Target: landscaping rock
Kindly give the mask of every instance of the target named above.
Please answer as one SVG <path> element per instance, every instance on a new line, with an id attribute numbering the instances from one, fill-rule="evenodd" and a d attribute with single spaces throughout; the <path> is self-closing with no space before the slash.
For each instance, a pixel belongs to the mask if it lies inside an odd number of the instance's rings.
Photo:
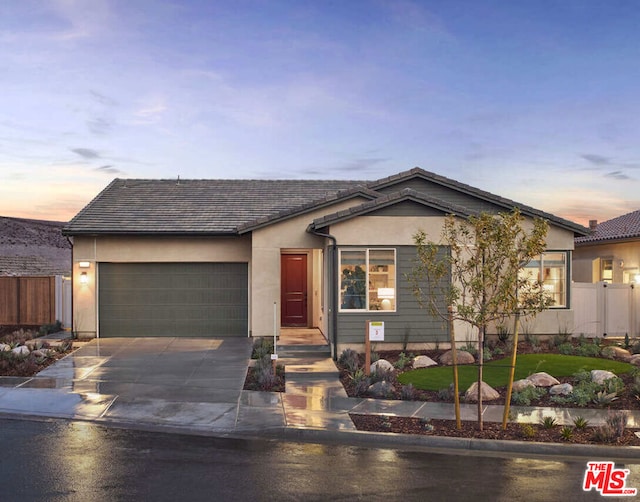
<path id="1" fill-rule="evenodd" d="M 636 366 L 640 366 L 640 354 L 634 354 L 636 355 L 632 355 L 629 361 L 629 363 Z"/>
<path id="2" fill-rule="evenodd" d="M 425 355 L 421 355 L 414 358 L 412 365 L 413 369 L 424 368 L 433 366 L 437 366 L 437 364 L 434 360 L 429 357 Z"/>
<path id="3" fill-rule="evenodd" d="M 608 349 L 606 350 L 611 350 L 613 352 L 614 358 L 622 361 L 627 362 L 629 361 L 631 357 L 631 353 L 627 350 L 621 347 L 614 346 L 610 346 L 606 348 Z"/>
<path id="4" fill-rule="evenodd" d="M 481 386 L 482 400 L 487 401 L 495 400 L 500 398 L 500 394 L 494 389 L 485 382 L 483 381 Z M 478 387 L 478 383 L 474 382 L 465 393 L 465 402 L 477 402 Z"/>
<path id="5" fill-rule="evenodd" d="M 467 364 L 474 364 L 475 360 L 474 356 L 470 353 L 466 351 L 461 350 L 457 350 L 457 362 L 462 365 Z M 452 358 L 453 360 L 452 353 L 450 350 L 440 355 L 440 363 L 444 365 L 453 365 Z"/>
<path id="6" fill-rule="evenodd" d="M 11 350 L 11 349 L 10 345 L 2 343 L 0 343 L 0 351 L 7 352 Z"/>
<path id="7" fill-rule="evenodd" d="M 17 355 L 25 356 L 29 354 L 30 352 L 29 348 L 26 346 L 22 345 L 22 346 L 15 347 L 15 348 L 11 350 L 11 352 Z"/>
<path id="8" fill-rule="evenodd" d="M 568 383 L 564 383 L 566 384 L 561 384 L 552 386 L 549 390 L 549 394 L 554 395 L 568 395 L 572 393 L 573 391 L 573 386 Z"/>
<path id="9" fill-rule="evenodd" d="M 526 388 L 529 387 L 535 387 L 535 384 L 530 380 L 526 379 L 522 379 L 513 382 L 513 386 L 512 388 L 513 392 L 520 392 Z"/>
<path id="10" fill-rule="evenodd" d="M 384 359 L 380 359 L 371 364 L 370 369 L 370 373 L 374 373 L 382 374 L 394 371 L 394 366 L 388 361 Z"/>
<path id="11" fill-rule="evenodd" d="M 555 385 L 559 385 L 561 383 L 557 379 L 545 372 L 539 372 L 531 375 L 526 378 L 535 384 L 536 387 L 550 387 Z"/>
<path id="12" fill-rule="evenodd" d="M 591 377 L 592 381 L 600 385 L 602 385 L 606 379 L 607 380 L 616 377 L 614 373 L 604 370 L 591 370 Z"/>
<path id="13" fill-rule="evenodd" d="M 392 395 L 395 391 L 395 387 L 390 383 L 385 380 L 374 383 L 368 389 L 368 393 L 375 397 L 384 398 Z"/>

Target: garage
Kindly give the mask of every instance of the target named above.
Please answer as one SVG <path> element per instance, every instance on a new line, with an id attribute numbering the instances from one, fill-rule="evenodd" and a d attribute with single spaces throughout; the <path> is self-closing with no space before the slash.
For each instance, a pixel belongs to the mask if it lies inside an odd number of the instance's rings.
<path id="1" fill-rule="evenodd" d="M 248 265 L 244 263 L 100 263 L 98 270 L 99 337 L 122 337 L 167 336 L 192 337 L 248 336 Z"/>

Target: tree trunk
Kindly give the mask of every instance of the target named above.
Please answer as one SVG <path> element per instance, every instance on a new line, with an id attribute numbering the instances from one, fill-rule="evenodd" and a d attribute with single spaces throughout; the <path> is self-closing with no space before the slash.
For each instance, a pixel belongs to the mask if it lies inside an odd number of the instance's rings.
<path id="1" fill-rule="evenodd" d="M 479 328 L 478 353 L 478 377 L 477 400 L 478 406 L 477 410 L 479 431 L 483 431 L 483 417 L 482 410 L 483 406 L 482 397 L 483 368 L 484 355 L 483 352 L 485 332 L 485 327 L 484 325 Z"/>

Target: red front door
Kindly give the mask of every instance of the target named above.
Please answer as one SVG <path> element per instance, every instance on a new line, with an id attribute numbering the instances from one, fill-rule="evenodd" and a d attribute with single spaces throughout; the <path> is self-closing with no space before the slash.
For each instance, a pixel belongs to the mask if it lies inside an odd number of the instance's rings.
<path id="1" fill-rule="evenodd" d="M 307 254 L 283 254 L 281 258 L 281 322 L 282 326 L 289 327 L 295 326 L 300 327 L 307 327 Z"/>

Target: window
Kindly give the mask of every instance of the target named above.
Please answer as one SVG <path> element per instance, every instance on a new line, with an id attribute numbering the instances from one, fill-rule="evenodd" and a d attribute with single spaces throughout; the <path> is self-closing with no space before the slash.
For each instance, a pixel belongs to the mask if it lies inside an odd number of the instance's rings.
<path id="1" fill-rule="evenodd" d="M 394 249 L 355 249 L 353 250 L 340 250 L 340 311 L 396 311 L 396 258 Z"/>
<path id="2" fill-rule="evenodd" d="M 552 307 L 567 307 L 566 289 L 567 279 L 567 252 L 546 252 L 536 257 L 528 264 L 524 268 L 520 273 L 535 281 L 542 280 L 544 289 L 551 295 L 553 300 Z"/>
<path id="3" fill-rule="evenodd" d="M 613 259 L 601 259 L 601 275 L 600 280 L 604 282 L 611 283 L 613 282 Z"/>

